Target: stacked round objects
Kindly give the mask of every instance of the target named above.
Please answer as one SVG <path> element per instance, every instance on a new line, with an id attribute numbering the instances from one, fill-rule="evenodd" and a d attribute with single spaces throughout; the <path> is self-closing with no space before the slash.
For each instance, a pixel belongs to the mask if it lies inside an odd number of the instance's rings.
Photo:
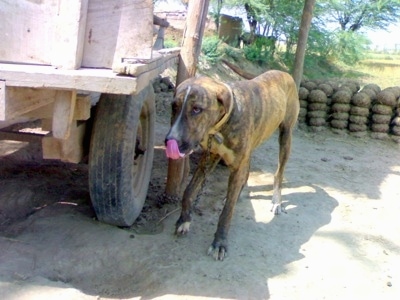
<path id="1" fill-rule="evenodd" d="M 371 122 L 371 137 L 378 139 L 384 139 L 388 137 L 390 127 L 390 123 L 394 114 L 394 110 L 397 105 L 397 100 L 400 95 L 400 89 L 394 87 L 384 89 L 378 93 L 376 99 L 373 103 L 371 110 L 372 111 Z"/>
<path id="2" fill-rule="evenodd" d="M 327 105 L 330 106 L 331 104 L 331 98 L 334 92 L 334 89 L 332 85 L 328 82 L 326 83 L 322 83 L 318 85 L 318 89 L 323 91 L 327 97 Z"/>
<path id="3" fill-rule="evenodd" d="M 364 89 L 359 92 L 353 95 L 351 101 L 351 106 L 349 120 L 349 128 L 350 134 L 357 137 L 361 137 L 367 135 L 368 126 L 369 122 L 370 108 L 373 96 L 372 92 L 367 92 Z"/>
<path id="4" fill-rule="evenodd" d="M 309 90 L 304 87 L 300 87 L 299 90 L 299 97 L 300 109 L 299 113 L 298 118 L 299 123 L 305 123 L 307 114 L 307 109 L 308 103 L 307 98 L 308 100 Z"/>
<path id="5" fill-rule="evenodd" d="M 313 131 L 318 131 L 325 127 L 326 125 L 328 105 L 328 98 L 326 94 L 322 90 L 318 89 L 314 89 L 309 93 L 308 98 L 307 114 L 306 119 L 307 123 Z"/>
<path id="6" fill-rule="evenodd" d="M 400 96 L 397 100 L 397 104 L 395 109 L 395 113 L 394 117 L 391 122 L 391 127 L 390 131 L 392 135 L 391 137 L 395 142 L 400 143 Z"/>
<path id="7" fill-rule="evenodd" d="M 353 136 L 360 137 L 365 136 L 367 133 L 372 102 L 376 99 L 377 95 L 380 91 L 380 87 L 374 84 L 368 84 L 362 88 L 362 90 L 353 96 L 351 102 L 351 107 L 349 121 L 349 130 Z"/>
<path id="8" fill-rule="evenodd" d="M 313 81 L 307 80 L 302 80 L 300 84 L 299 93 L 300 108 L 299 115 L 299 119 L 298 117 L 299 122 L 308 125 L 306 122 L 307 120 L 308 100 L 308 97 L 311 91 L 317 88 L 317 84 Z"/>
<path id="9" fill-rule="evenodd" d="M 349 114 L 350 108 L 350 103 L 352 96 L 352 91 L 345 87 L 341 88 L 332 95 L 331 111 L 331 115 L 330 124 L 333 130 L 338 133 L 343 131 L 347 129 L 348 125 Z"/>
<path id="10" fill-rule="evenodd" d="M 349 114 L 351 107 L 350 103 L 352 98 L 353 94 L 357 93 L 360 87 L 358 83 L 354 82 L 347 82 L 340 85 L 335 92 L 332 97 L 332 101 L 330 113 L 331 118 L 330 119 L 330 124 L 333 130 L 338 133 L 343 131 L 348 128 L 349 122 Z"/>

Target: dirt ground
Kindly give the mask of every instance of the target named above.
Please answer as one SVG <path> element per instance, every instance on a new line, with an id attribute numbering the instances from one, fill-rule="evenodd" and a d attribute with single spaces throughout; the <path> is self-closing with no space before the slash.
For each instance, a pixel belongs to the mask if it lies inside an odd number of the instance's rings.
<path id="1" fill-rule="evenodd" d="M 188 235 L 181 238 L 174 236 L 174 224 L 179 215 L 179 204 L 156 205 L 165 185 L 167 162 L 163 148 L 163 140 L 169 126 L 169 93 L 160 93 L 157 102 L 156 146 L 153 173 L 148 197 L 142 214 L 132 228 L 124 229 L 98 223 L 91 207 L 87 183 L 87 164 L 78 165 L 42 160 L 39 141 L 26 142 L 0 141 L 0 299 L 9 299 L 212 299 L 396 299 L 400 293 L 400 146 L 392 141 L 380 141 L 367 138 L 359 139 L 346 135 L 338 135 L 328 130 L 316 133 L 300 128 L 295 130 L 292 154 L 286 169 L 283 196 L 287 213 L 276 217 L 270 212 L 273 174 L 277 163 L 277 136 L 273 137 L 254 153 L 249 181 L 239 200 L 231 228 L 228 258 L 218 263 L 206 255 L 206 251 L 213 238 L 226 189 L 228 172 L 222 165 L 209 177 L 198 204 L 198 210 Z"/>

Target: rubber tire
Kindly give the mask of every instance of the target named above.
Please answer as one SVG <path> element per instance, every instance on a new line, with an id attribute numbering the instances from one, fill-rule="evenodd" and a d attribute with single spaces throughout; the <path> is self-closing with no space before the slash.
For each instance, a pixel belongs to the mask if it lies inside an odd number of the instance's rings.
<path id="1" fill-rule="evenodd" d="M 153 90 L 151 85 L 136 96 L 105 94 L 101 96 L 96 113 L 92 135 L 89 156 L 89 185 L 92 204 L 99 221 L 118 226 L 128 226 L 132 225 L 142 210 L 147 194 L 151 174 L 154 152 L 155 103 Z M 140 147 L 147 150 L 134 161 L 136 141 L 137 136 L 141 138 Z"/>

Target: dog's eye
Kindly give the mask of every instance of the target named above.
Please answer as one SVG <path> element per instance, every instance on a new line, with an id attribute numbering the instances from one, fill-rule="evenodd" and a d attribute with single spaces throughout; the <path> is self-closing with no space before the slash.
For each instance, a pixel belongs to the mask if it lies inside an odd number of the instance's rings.
<path id="1" fill-rule="evenodd" d="M 196 107 L 196 106 L 192 108 L 192 112 L 195 116 L 196 115 L 202 112 L 202 108 L 198 107 Z"/>

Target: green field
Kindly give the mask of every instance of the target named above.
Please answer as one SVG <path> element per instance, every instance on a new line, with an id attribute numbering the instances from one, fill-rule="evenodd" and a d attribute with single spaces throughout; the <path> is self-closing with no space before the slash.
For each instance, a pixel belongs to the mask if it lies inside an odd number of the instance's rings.
<path id="1" fill-rule="evenodd" d="M 382 89 L 387 87 L 400 86 L 400 54 L 394 54 L 371 52 L 366 55 L 364 59 L 355 65 L 349 66 L 337 61 L 331 61 L 328 63 L 314 62 L 311 60 L 305 61 L 304 72 L 305 77 L 309 79 L 325 79 L 329 78 L 342 79 L 347 78 L 356 80 L 363 84 L 373 83 L 379 85 Z"/>
<path id="2" fill-rule="evenodd" d="M 394 86 L 400 86 L 400 54 L 371 53 L 369 53 L 366 58 L 357 65 L 356 68 L 357 71 L 363 73 L 361 80 L 366 83 L 376 83 L 382 88 Z"/>

